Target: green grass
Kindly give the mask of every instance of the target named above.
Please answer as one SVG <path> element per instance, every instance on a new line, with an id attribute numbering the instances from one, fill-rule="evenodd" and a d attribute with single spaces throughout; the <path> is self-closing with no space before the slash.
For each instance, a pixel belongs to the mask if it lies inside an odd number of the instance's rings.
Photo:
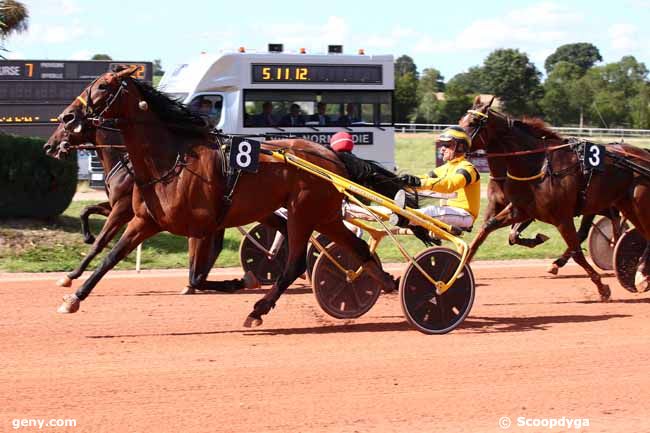
<path id="1" fill-rule="evenodd" d="M 23 272 L 66 271 L 73 269 L 85 255 L 90 247 L 82 242 L 79 217 L 82 208 L 92 202 L 73 202 L 63 215 L 52 221 L 24 220 L 0 220 L 0 271 Z M 492 234 L 478 252 L 477 259 L 546 258 L 556 257 L 562 253 L 565 247 L 559 234 L 554 227 L 540 223 L 533 223 L 523 235 L 531 238 L 538 232 L 548 235 L 551 239 L 533 250 L 517 246 L 511 247 L 507 243 L 508 229 L 502 229 Z M 161 233 L 143 244 L 142 269 L 175 268 L 184 268 L 188 266 L 187 239 L 166 233 Z M 397 134 L 396 162 L 400 170 L 412 173 L 425 173 L 435 166 L 435 156 L 432 144 L 435 136 L 431 134 Z M 223 250 L 216 266 L 239 266 L 239 244 L 242 237 L 236 229 L 228 229 L 226 233 Z M 389 239 L 385 239 L 377 251 L 384 262 L 403 261 L 402 256 Z M 403 236 L 399 239 L 410 253 L 416 253 L 423 248 L 421 243 L 413 237 Z M 119 264 L 116 269 L 134 269 L 135 252 Z M 92 233 L 99 233 L 104 217 L 91 217 Z M 475 224 L 475 231 L 464 236 L 469 243 L 482 223 L 482 217 Z M 650 140 L 630 140 L 625 141 L 650 148 Z M 100 255 L 88 269 L 94 269 L 104 255 Z M 487 176 L 482 176 L 482 183 L 487 184 Z M 482 199 L 482 210 L 487 202 Z"/>

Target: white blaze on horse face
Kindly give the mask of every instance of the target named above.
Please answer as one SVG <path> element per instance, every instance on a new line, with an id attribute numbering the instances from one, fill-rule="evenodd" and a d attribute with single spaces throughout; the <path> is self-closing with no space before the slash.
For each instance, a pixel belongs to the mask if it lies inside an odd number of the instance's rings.
<path id="1" fill-rule="evenodd" d="M 73 130 L 74 133 L 78 134 L 82 132 L 83 127 L 81 123 L 79 123 Z"/>

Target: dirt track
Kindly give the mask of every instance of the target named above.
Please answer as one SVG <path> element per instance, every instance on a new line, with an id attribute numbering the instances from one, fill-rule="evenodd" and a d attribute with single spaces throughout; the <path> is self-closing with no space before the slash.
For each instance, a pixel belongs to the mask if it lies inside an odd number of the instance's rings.
<path id="1" fill-rule="evenodd" d="M 322 314 L 306 285 L 297 285 L 282 299 L 261 328 L 246 330 L 240 326 L 259 294 L 176 296 L 186 279 L 183 273 L 112 277 L 102 282 L 76 315 L 62 316 L 54 312 L 64 290 L 54 286 L 52 278 L 30 281 L 19 277 L 0 281 L 3 305 L 0 325 L 0 432 L 13 431 L 11 420 L 26 418 L 75 418 L 77 428 L 46 428 L 39 431 L 107 432 L 450 432 L 499 432 L 499 417 L 509 416 L 514 424 L 508 431 L 567 431 L 567 428 L 517 427 L 517 417 L 542 418 L 589 418 L 585 432 L 650 432 L 650 296 L 628 294 L 609 276 L 614 302 L 596 303 L 596 291 L 576 266 L 569 266 L 561 278 L 545 278 L 542 265 L 474 266 L 479 291 L 471 315 L 459 330 L 444 336 L 425 336 L 413 330 L 404 322 L 397 295 L 384 295 L 366 317 L 345 324 Z"/>

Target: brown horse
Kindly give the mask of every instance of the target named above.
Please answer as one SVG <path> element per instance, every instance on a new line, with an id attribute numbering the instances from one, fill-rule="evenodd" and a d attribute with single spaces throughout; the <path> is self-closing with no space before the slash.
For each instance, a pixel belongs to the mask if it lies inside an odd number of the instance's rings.
<path id="1" fill-rule="evenodd" d="M 488 221 L 499 213 L 510 203 L 506 196 L 505 189 L 505 183 L 507 179 L 507 170 L 505 158 L 494 157 L 496 158 L 487 158 L 490 173 L 489 180 L 487 187 L 488 197 L 488 203 L 484 215 L 484 221 Z M 522 238 L 521 234 L 535 219 L 528 219 L 530 220 L 515 224 L 511 228 L 509 236 L 509 245 L 521 245 L 529 248 L 533 248 L 546 241 L 548 237 L 540 233 L 537 234 L 535 238 Z M 587 238 L 596 215 L 583 215 L 577 234 L 579 243 L 582 244 Z M 560 257 L 553 261 L 548 270 L 549 273 L 557 275 L 560 268 L 564 267 L 571 257 L 571 252 L 568 248 Z M 618 211 L 612 208 L 609 208 L 599 213 L 613 220 L 613 226 L 615 229 L 620 227 L 620 217 Z M 615 230 L 614 235 L 616 239 L 622 234 Z"/>
<path id="2" fill-rule="evenodd" d="M 227 227 L 239 226 L 263 219 L 280 207 L 287 207 L 288 259 L 283 273 L 267 295 L 259 300 L 245 322 L 245 326 L 258 325 L 290 284 L 305 271 L 305 257 L 309 237 L 314 230 L 324 234 L 359 259 L 368 273 L 386 290 L 394 288 L 394 281 L 373 258 L 366 244 L 344 226 L 341 213 L 342 195 L 327 181 L 261 153 L 257 174 L 242 173 L 230 192 L 221 146 L 215 147 L 209 131 L 202 120 L 182 105 L 146 84 L 131 78 L 134 68 L 128 68 L 116 73 L 107 73 L 97 78 L 60 116 L 68 136 L 93 135 L 107 129 L 118 131 L 122 136 L 133 167 L 134 179 L 134 217 L 128 224 L 124 234 L 98 268 L 73 295 L 66 296 L 64 303 L 75 311 L 104 274 L 144 240 L 163 230 L 176 234 L 196 238 L 205 238 L 220 233 Z M 264 147 L 293 153 L 340 175 L 347 175 L 343 165 L 331 150 L 304 140 L 278 140 Z"/>
<path id="3" fill-rule="evenodd" d="M 73 280 L 79 277 L 92 261 L 108 244 L 122 227 L 133 218 L 133 195 L 134 183 L 130 164 L 122 146 L 110 144 L 105 134 L 99 134 L 95 137 L 88 137 L 73 143 L 61 123 L 44 146 L 46 154 L 59 159 L 67 157 L 71 149 L 92 146 L 100 159 L 105 176 L 106 191 L 109 201 L 85 207 L 81 214 L 82 229 L 85 239 L 92 238 L 91 248 L 78 267 L 59 280 L 57 284 L 64 287 L 70 287 Z M 223 234 L 206 239 L 188 238 L 190 262 L 188 285 L 180 294 L 192 294 L 197 290 L 231 292 L 244 288 L 259 288 L 259 283 L 251 273 L 244 276 L 244 278 L 217 282 L 208 281 L 207 277 L 222 248 Z M 107 219 L 96 239 L 92 235 L 89 230 L 88 217 L 92 214 L 105 215 Z M 287 232 L 282 219 L 272 215 L 265 219 L 264 223 L 281 232 Z M 207 241 L 213 243 L 209 255 L 201 252 L 209 249 L 204 245 Z M 52 143 L 63 143 L 55 147 Z"/>
<path id="4" fill-rule="evenodd" d="M 473 137 L 473 149 L 486 149 L 488 155 L 503 154 L 508 174 L 504 184 L 505 197 L 511 202 L 502 211 L 486 222 L 470 247 L 470 255 L 474 254 L 489 233 L 496 229 L 533 218 L 556 226 L 564 239 L 574 260 L 584 268 L 598 289 L 602 299 L 608 299 L 610 295 L 609 287 L 601 282 L 600 276 L 587 262 L 580 248 L 573 220 L 573 216 L 595 214 L 613 206 L 620 210 L 639 230 L 646 240 L 650 239 L 650 215 L 647 211 L 650 207 L 650 179 L 631 170 L 621 168 L 608 153 L 603 171 L 584 171 L 576 147 L 566 142 L 537 119 L 514 120 L 489 108 L 490 104 L 482 104 L 477 99 L 473 107 L 459 122 Z M 635 158 L 639 164 L 650 165 L 647 152 L 633 146 L 621 144 L 609 146 L 609 151 Z M 641 275 L 637 289 L 642 292 L 650 281 L 649 246 L 643 254 L 639 269 Z"/>

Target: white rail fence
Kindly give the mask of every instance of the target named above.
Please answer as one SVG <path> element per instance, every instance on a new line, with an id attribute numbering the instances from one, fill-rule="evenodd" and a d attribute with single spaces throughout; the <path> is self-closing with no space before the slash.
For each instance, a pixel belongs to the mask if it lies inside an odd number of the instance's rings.
<path id="1" fill-rule="evenodd" d="M 644 129 L 631 129 L 609 128 L 590 128 L 568 127 L 550 127 L 555 131 L 566 136 L 604 137 L 619 138 L 627 137 L 636 138 L 650 138 L 650 130 Z M 435 133 L 453 125 L 447 124 L 431 124 L 409 123 L 395 123 L 395 131 L 398 133 Z"/>

